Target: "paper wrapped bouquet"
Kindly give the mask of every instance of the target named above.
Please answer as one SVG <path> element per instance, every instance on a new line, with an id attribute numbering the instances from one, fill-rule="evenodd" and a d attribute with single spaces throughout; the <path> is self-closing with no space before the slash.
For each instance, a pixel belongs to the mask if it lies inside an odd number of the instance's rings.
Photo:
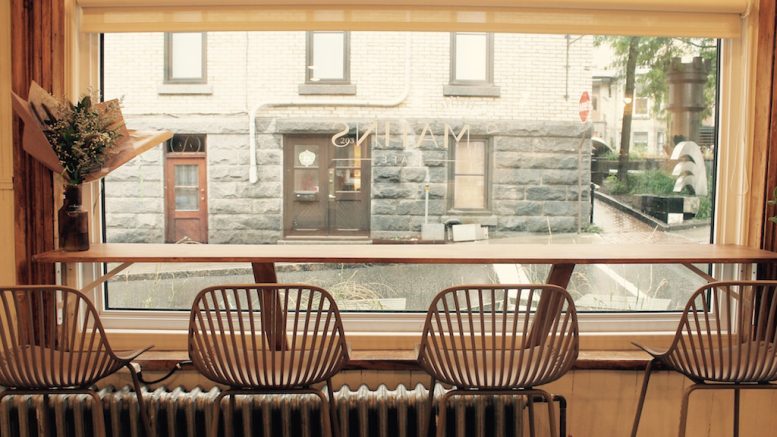
<path id="1" fill-rule="evenodd" d="M 12 92 L 13 106 L 14 110 L 24 122 L 23 146 L 24 150 L 49 169 L 59 174 L 63 174 L 65 170 L 44 132 L 46 127 L 43 115 L 55 113 L 55 109 L 60 103 L 52 96 L 37 84 L 33 82 L 30 87 L 28 98 L 26 101 Z M 169 131 L 144 131 L 127 129 L 117 99 L 93 105 L 95 109 L 104 114 L 110 122 L 110 128 L 119 134 L 116 142 L 106 153 L 102 166 L 91 170 L 83 179 L 84 183 L 101 178 L 138 155 L 171 138 L 173 133 Z"/>

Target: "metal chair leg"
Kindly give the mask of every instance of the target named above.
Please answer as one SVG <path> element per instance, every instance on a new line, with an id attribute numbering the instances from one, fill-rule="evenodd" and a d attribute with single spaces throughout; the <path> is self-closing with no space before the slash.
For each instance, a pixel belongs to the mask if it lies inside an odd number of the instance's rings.
<path id="1" fill-rule="evenodd" d="M 332 426 L 330 422 L 329 402 L 326 398 L 323 392 L 319 390 L 311 390 L 320 398 L 321 404 L 321 410 L 322 432 L 323 437 L 332 437 Z"/>
<path id="2" fill-rule="evenodd" d="M 561 395 L 555 394 L 552 399 L 559 402 L 559 433 L 560 437 L 566 437 L 567 419 L 567 402 L 565 397 Z"/>
<path id="3" fill-rule="evenodd" d="M 734 405 L 733 428 L 734 426 L 733 433 L 733 437 L 739 437 L 739 432 L 740 426 L 739 422 L 740 418 L 739 416 L 740 408 L 740 389 L 734 389 Z"/>
<path id="4" fill-rule="evenodd" d="M 146 436 L 149 437 L 153 437 L 151 421 L 149 420 L 143 399 L 142 392 L 138 375 L 134 367 L 129 362 L 126 367 L 129 369 L 134 389 L 138 403 L 139 412 L 143 428 Z"/>
<path id="5" fill-rule="evenodd" d="M 438 405 L 437 425 L 436 432 L 436 437 L 445 437 L 446 428 L 447 422 L 447 402 L 448 398 L 452 396 L 455 390 L 451 390 L 443 395 L 440 399 Z"/>
<path id="6" fill-rule="evenodd" d="M 529 429 L 530 437 L 536 437 L 535 422 L 534 405 L 533 394 L 532 394 L 527 397 L 527 405 L 529 420 Z"/>
<path id="7" fill-rule="evenodd" d="M 339 417 L 336 404 L 334 391 L 332 385 L 331 378 L 326 380 L 326 384 L 328 393 L 329 403 L 329 408 L 330 420 L 332 428 L 332 432 L 334 437 L 340 437 L 339 421 Z"/>
<path id="8" fill-rule="evenodd" d="M 632 428 L 631 437 L 636 437 L 637 435 L 638 429 L 645 400 L 649 382 L 652 370 L 655 360 L 650 360 L 645 369 L 642 387 Z"/>
<path id="9" fill-rule="evenodd" d="M 697 385 L 694 384 L 685 389 L 682 400 L 680 419 L 678 437 L 685 437 L 687 425 L 687 420 L 689 403 L 690 395 L 693 391 L 697 389 Z"/>
<path id="10" fill-rule="evenodd" d="M 93 424 L 93 432 L 96 437 L 105 437 L 106 434 L 104 420 L 104 415 L 102 401 L 96 391 L 90 389 L 89 394 L 93 400 L 92 420 Z"/>
<path id="11" fill-rule="evenodd" d="M 218 431 L 220 408 L 220 404 L 222 400 L 225 396 L 229 394 L 229 391 L 224 391 L 219 393 L 214 400 L 212 407 L 211 424 L 208 434 L 209 437 L 218 437 Z"/>
<path id="12" fill-rule="evenodd" d="M 558 437 L 558 431 L 556 427 L 556 422 L 554 409 L 554 405 L 552 396 L 549 393 L 539 390 L 538 391 L 544 400 L 547 404 L 550 435 L 552 437 Z"/>
<path id="13" fill-rule="evenodd" d="M 433 404 L 435 387 L 436 387 L 436 379 L 432 376 L 431 381 L 429 388 L 428 397 L 426 405 L 426 411 L 427 413 L 424 431 L 421 435 L 424 437 L 429 437 L 431 429 L 431 424 L 434 418 Z"/>

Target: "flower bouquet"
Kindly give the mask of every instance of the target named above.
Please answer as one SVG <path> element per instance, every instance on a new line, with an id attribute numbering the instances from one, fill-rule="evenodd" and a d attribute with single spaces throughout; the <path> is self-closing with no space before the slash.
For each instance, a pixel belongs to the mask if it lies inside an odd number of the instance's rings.
<path id="1" fill-rule="evenodd" d="M 12 93 L 14 110 L 22 119 L 25 125 L 22 142 L 24 150 L 52 171 L 62 175 L 65 181 L 65 199 L 63 207 L 59 211 L 59 237 L 60 247 L 65 250 L 85 250 L 89 248 L 87 212 L 81 210 L 81 183 L 99 179 L 141 153 L 170 138 L 173 134 L 168 131 L 138 131 L 126 129 L 118 100 L 97 103 L 93 103 L 91 97 L 85 96 L 75 104 L 59 101 L 33 81 L 27 101 Z"/>

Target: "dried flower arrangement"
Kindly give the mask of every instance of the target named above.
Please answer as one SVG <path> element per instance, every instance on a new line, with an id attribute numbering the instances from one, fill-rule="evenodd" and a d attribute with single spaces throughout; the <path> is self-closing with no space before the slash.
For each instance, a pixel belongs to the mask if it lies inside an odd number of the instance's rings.
<path id="1" fill-rule="evenodd" d="M 99 179 L 141 153 L 172 137 L 172 133 L 168 131 L 138 131 L 126 129 L 118 100 L 96 103 L 87 95 L 74 104 L 57 100 L 33 81 L 26 101 L 12 92 L 14 110 L 24 122 L 24 136 L 22 140 L 24 150 L 52 171 L 62 175 L 66 183 L 64 205 L 58 212 L 59 242 L 63 250 L 87 250 L 89 246 L 88 212 L 81 209 L 81 187 L 83 183 Z"/>
<path id="2" fill-rule="evenodd" d="M 91 96 L 85 96 L 74 105 L 68 102 L 59 102 L 54 109 L 43 104 L 42 109 L 46 115 L 38 114 L 37 110 L 33 107 L 37 117 L 43 122 L 45 135 L 57 156 L 64 170 L 62 174 L 68 185 L 80 185 L 89 174 L 102 168 L 108 156 L 112 153 L 113 149 L 121 135 L 118 129 L 113 125 L 116 121 L 112 115 L 116 111 L 109 110 L 105 111 L 92 104 Z M 107 102 L 112 105 L 117 103 Z"/>

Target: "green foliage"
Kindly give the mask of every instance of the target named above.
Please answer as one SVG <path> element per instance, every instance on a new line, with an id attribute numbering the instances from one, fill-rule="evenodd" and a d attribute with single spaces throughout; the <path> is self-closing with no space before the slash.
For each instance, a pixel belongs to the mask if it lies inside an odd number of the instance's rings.
<path id="1" fill-rule="evenodd" d="M 704 91 L 705 101 L 705 109 L 703 113 L 703 118 L 709 116 L 714 108 L 717 78 L 717 45 L 714 39 L 658 37 L 639 37 L 637 65 L 648 69 L 646 73 L 637 76 L 638 95 L 646 96 L 652 98 L 654 114 L 660 117 L 665 115 L 661 112 L 663 104 L 666 100 L 666 93 L 668 89 L 667 74 L 670 67 L 672 58 L 692 55 L 702 57 L 709 65 L 709 71 Z M 623 75 L 629 49 L 630 36 L 596 36 L 594 40 L 595 45 L 610 45 L 615 53 L 615 58 L 611 66 L 617 68 Z"/>
<path id="2" fill-rule="evenodd" d="M 52 111 L 44 107 L 46 114 L 45 124 L 46 128 L 44 132 L 65 171 L 63 175 L 68 184 L 76 185 L 82 183 L 85 177 L 102 166 L 110 150 L 115 144 L 120 134 L 110 126 L 114 122 L 102 112 L 94 107 L 89 96 L 85 96 L 75 105 L 68 102 L 60 105 Z"/>
<path id="3" fill-rule="evenodd" d="M 673 194 L 675 179 L 671 176 L 659 170 L 651 170 L 643 173 L 635 174 L 629 174 L 625 181 L 621 181 L 615 176 L 608 176 L 604 182 L 604 187 L 607 192 L 614 195 L 629 194 L 647 194 L 662 195 Z"/>

